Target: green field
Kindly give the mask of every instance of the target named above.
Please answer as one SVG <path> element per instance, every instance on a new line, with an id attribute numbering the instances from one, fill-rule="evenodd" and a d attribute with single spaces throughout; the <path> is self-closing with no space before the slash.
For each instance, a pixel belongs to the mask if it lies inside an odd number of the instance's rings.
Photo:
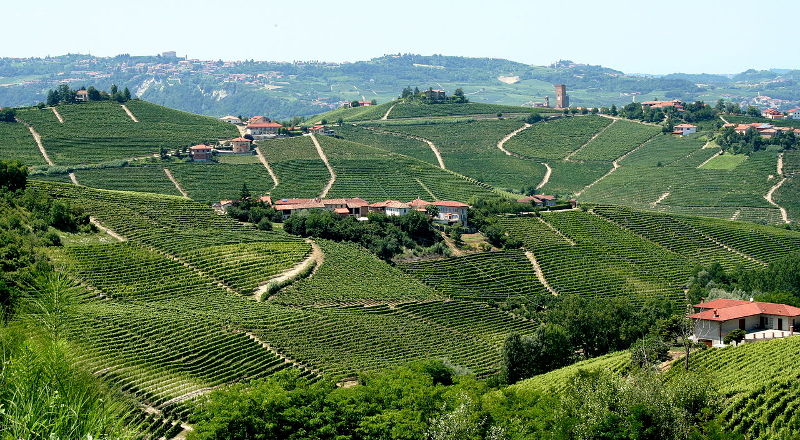
<path id="1" fill-rule="evenodd" d="M 725 170 L 730 170 L 738 166 L 747 160 L 748 156 L 744 154 L 722 154 L 715 157 L 698 167 L 702 169 Z"/>
<path id="2" fill-rule="evenodd" d="M 0 157 L 9 159 L 13 158 L 26 165 L 45 165 L 46 163 L 38 148 L 33 136 L 25 125 L 21 123 L 0 122 Z"/>

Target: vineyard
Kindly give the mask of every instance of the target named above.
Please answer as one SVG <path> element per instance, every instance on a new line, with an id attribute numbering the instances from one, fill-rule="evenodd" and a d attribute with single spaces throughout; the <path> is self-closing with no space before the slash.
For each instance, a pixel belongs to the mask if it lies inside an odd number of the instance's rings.
<path id="1" fill-rule="evenodd" d="M 4 158 L 12 158 L 18 160 L 22 163 L 28 165 L 44 165 L 46 164 L 28 128 L 23 123 L 0 122 L 0 157 Z"/>
<path id="2" fill-rule="evenodd" d="M 433 165 L 373 147 L 329 137 L 319 137 L 319 141 L 327 155 L 336 174 L 336 180 L 328 195 L 330 197 L 360 197 L 370 201 L 380 201 L 389 199 L 412 200 L 419 197 L 437 200 L 451 200 L 466 201 L 475 196 L 494 196 L 495 192 L 491 187 L 466 177 L 443 170 Z"/>
<path id="3" fill-rule="evenodd" d="M 386 131 L 421 137 L 432 141 L 438 148 L 448 169 L 475 179 L 501 189 L 519 191 L 524 187 L 534 185 L 541 180 L 545 172 L 544 166 L 537 162 L 507 155 L 497 148 L 497 143 L 508 134 L 523 126 L 522 122 L 515 120 L 502 120 L 498 121 L 474 121 L 451 123 L 416 125 L 385 125 Z M 435 165 L 436 161 L 430 162 Z"/>
<path id="4" fill-rule="evenodd" d="M 81 163 L 97 163 L 117 159 L 126 159 L 157 154 L 162 147 L 172 149 L 200 143 L 235 137 L 238 133 L 234 127 L 213 118 L 189 114 L 141 101 L 134 100 L 127 103 L 128 108 L 136 115 L 140 122 L 134 123 L 117 103 L 106 101 L 60 106 L 58 110 L 65 122 L 61 124 L 50 109 L 23 109 L 18 112 L 18 118 L 30 124 L 39 132 L 50 156 L 57 165 L 69 165 Z"/>
<path id="5" fill-rule="evenodd" d="M 597 116 L 582 116 L 580 117 L 563 118 L 552 121 L 537 123 L 530 128 L 520 133 L 506 143 L 505 147 L 510 151 L 529 158 L 548 160 L 560 160 L 579 148 L 595 134 L 612 122 L 612 120 Z"/>
<path id="6" fill-rule="evenodd" d="M 439 104 L 407 103 L 398 103 L 390 114 L 389 119 L 421 117 L 436 116 L 484 115 L 496 115 L 497 113 L 516 114 L 523 114 L 553 112 L 558 112 L 553 109 L 524 107 L 483 103 Z"/>
<path id="7" fill-rule="evenodd" d="M 800 375 L 794 355 L 800 352 L 800 340 L 795 337 L 761 342 L 719 350 L 708 350 L 697 353 L 691 360 L 691 370 L 702 374 L 714 382 L 719 391 L 725 399 L 722 417 L 729 429 L 753 439 L 791 438 L 800 428 L 800 416 L 796 383 Z"/>

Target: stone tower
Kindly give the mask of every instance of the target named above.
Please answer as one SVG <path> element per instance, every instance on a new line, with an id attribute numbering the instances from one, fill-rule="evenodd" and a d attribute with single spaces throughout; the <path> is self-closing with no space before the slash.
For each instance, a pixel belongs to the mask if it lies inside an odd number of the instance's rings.
<path id="1" fill-rule="evenodd" d="M 569 108 L 569 98 L 566 92 L 566 85 L 562 84 L 555 85 L 556 99 L 556 108 Z"/>

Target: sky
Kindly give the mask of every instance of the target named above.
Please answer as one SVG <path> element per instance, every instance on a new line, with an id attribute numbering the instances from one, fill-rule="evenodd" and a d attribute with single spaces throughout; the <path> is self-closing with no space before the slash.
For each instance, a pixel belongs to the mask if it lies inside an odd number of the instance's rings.
<path id="1" fill-rule="evenodd" d="M 409 53 L 502 58 L 534 65 L 545 65 L 561 59 L 590 64 L 598 64 L 631 73 L 736 73 L 751 68 L 800 68 L 800 51 L 794 34 L 781 17 L 800 17 L 800 0 L 772 0 L 767 8 L 756 8 L 758 2 L 739 0 L 604 0 L 526 0 L 441 0 L 325 0 L 284 1 L 166 0 L 67 0 L 1 1 L 0 26 L 7 35 L 17 35 L 12 44 L 0 45 L 0 57 L 39 57 L 69 53 L 89 53 L 103 57 L 119 54 L 150 55 L 174 49 L 179 55 L 202 59 L 292 61 L 296 60 L 357 61 L 392 53 Z"/>

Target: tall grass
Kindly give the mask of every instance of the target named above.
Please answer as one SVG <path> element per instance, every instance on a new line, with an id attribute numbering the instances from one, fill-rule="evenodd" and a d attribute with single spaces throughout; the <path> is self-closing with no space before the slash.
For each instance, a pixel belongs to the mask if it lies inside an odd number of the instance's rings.
<path id="1" fill-rule="evenodd" d="M 57 275 L 48 275 L 36 283 L 27 302 L 27 310 L 20 314 L 17 319 L 0 328 L 0 439 L 49 439 L 131 438 L 137 435 L 126 426 L 137 407 L 106 387 L 88 372 L 77 369 L 71 355 L 75 351 L 61 336 L 62 320 L 67 319 L 71 293 L 75 290 L 64 277 Z"/>

